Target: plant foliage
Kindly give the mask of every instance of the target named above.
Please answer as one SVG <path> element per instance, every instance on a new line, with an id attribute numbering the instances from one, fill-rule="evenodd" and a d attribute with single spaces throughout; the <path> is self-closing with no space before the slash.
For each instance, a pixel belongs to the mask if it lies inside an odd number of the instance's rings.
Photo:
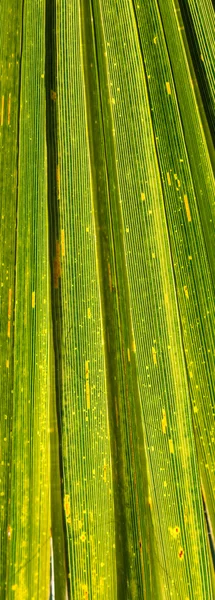
<path id="1" fill-rule="evenodd" d="M 214 357 L 215 212 L 214 165 L 214 57 L 213 34 L 214 12 L 212 1 L 169 0 L 2 0 L 0 23 L 0 353 L 0 600 L 47 600 L 50 593 L 50 547 L 56 600 L 170 600 L 212 600 L 215 591 L 214 576 L 215 487 L 214 442 Z"/>

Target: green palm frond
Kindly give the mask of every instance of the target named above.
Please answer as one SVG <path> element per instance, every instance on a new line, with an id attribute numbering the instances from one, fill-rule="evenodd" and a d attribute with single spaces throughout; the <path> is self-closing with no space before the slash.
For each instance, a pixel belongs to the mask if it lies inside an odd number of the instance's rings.
<path id="1" fill-rule="evenodd" d="M 187 599 L 212 600 L 215 593 L 214 564 L 215 545 L 214 416 L 214 324 L 215 240 L 213 36 L 214 9 L 211 0 L 192 2 L 188 0 L 81 0 L 3 1 L 0 19 L 0 266 L 1 270 L 0 311 L 1 474 L 0 479 L 0 600 L 48 600 L 50 593 L 50 550 L 56 600 L 152 600 Z"/>

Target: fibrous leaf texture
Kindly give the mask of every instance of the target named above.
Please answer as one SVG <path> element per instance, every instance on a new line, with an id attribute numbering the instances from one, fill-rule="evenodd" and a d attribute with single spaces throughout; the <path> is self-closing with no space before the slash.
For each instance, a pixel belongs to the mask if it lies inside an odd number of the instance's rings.
<path id="1" fill-rule="evenodd" d="M 214 394 L 215 375 L 214 312 L 215 267 L 214 104 L 214 6 L 211 0 L 41 0 L 2 0 L 0 18 L 0 471 L 0 600 L 214 600 L 215 531 Z"/>

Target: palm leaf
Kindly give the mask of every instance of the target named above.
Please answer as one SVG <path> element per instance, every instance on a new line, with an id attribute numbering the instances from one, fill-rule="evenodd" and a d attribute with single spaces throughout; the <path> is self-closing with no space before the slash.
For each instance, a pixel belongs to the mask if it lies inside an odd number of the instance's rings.
<path id="1" fill-rule="evenodd" d="M 213 400 L 214 388 L 212 375 L 214 362 L 213 353 L 214 344 L 213 309 L 213 269 L 214 263 L 212 259 L 214 242 L 214 203 L 209 201 L 214 198 L 214 183 L 210 161 L 202 131 L 191 125 L 188 111 L 186 122 L 180 118 L 184 110 L 179 92 L 178 70 L 172 71 L 165 44 L 164 32 L 157 16 L 154 28 L 149 33 L 149 37 L 143 35 L 147 14 L 142 10 L 137 13 L 141 42 L 147 70 L 151 74 L 148 85 L 151 102 L 153 106 L 153 123 L 160 170 L 171 251 L 181 323 L 181 328 L 187 368 L 193 413 L 194 429 L 196 433 L 202 481 L 207 489 L 207 498 L 211 519 L 214 520 L 214 463 L 213 440 L 211 441 L 211 422 L 214 413 Z M 198 111 L 192 89 L 191 82 L 181 67 L 180 76 L 184 78 L 184 91 L 187 81 L 187 91 L 193 99 L 192 114 L 200 124 Z M 150 52 L 149 40 L 156 30 L 157 35 L 154 52 Z M 167 85 L 160 85 L 164 72 L 169 84 L 169 89 L 171 93 L 167 94 Z M 185 127 L 189 125 L 191 147 L 188 153 L 188 139 Z M 203 197 L 208 199 L 203 208 Z M 206 460 L 204 448 L 208 449 Z M 200 146 L 197 140 L 201 133 Z M 204 165 L 204 175 L 200 168 Z M 195 165 L 199 165 L 198 173 Z M 168 133 L 166 126 L 169 122 Z M 201 160 L 199 153 L 201 147 Z"/>
<path id="2" fill-rule="evenodd" d="M 212 598 L 215 592 L 214 571 L 215 498 L 214 493 L 214 185 L 212 41 L 209 13 L 213 19 L 212 3 L 165 0 L 147 1 L 97 0 L 21 3 L 11 0 L 9 7 L 4 0 L 1 18 L 1 135 L 0 168 L 2 218 L 0 247 L 2 270 L 1 309 L 1 445 L 2 479 L 0 598 L 48 598 L 50 574 L 50 522 L 52 542 L 55 596 L 59 599 L 108 599 Z"/>
<path id="3" fill-rule="evenodd" d="M 2 124 L 2 133 L 6 149 L 6 156 L 2 148 L 2 158 L 5 162 L 5 175 L 9 184 L 2 184 L 3 194 L 2 216 L 6 215 L 2 239 L 8 246 L 6 253 L 2 250 L 4 302 L 3 303 L 2 336 L 4 352 L 2 370 L 4 374 L 1 381 L 7 380 L 7 394 L 3 394 L 5 406 L 1 415 L 2 419 L 7 419 L 5 436 L 8 447 L 3 471 L 6 507 L 4 513 L 2 533 L 4 537 L 2 557 L 1 597 L 29 599 L 37 589 L 38 598 L 46 598 L 49 585 L 49 549 L 50 545 L 49 478 L 49 347 L 50 343 L 49 324 L 50 307 L 49 296 L 48 228 L 45 125 L 45 68 L 44 3 L 34 3 L 26 2 L 24 8 L 13 2 L 11 6 L 5 5 L 2 33 L 12 15 L 10 28 L 12 40 L 19 40 L 5 53 L 6 63 L 2 76 L 2 90 L 7 100 L 7 111 Z M 7 542 L 7 561 L 4 556 Z M 12 151 L 10 151 L 10 138 L 12 142 Z M 13 334 L 13 315 L 15 320 Z M 13 345 L 14 351 L 10 362 Z"/>

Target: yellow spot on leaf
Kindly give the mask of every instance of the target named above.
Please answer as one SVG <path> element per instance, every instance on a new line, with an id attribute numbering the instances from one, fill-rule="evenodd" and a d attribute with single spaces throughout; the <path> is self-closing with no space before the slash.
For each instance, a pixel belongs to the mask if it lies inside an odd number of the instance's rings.
<path id="1" fill-rule="evenodd" d="M 141 196 L 141 200 L 144 201 L 145 199 L 145 195 L 142 191 Z"/>
<path id="2" fill-rule="evenodd" d="M 181 560 L 183 560 L 184 556 L 184 551 L 182 547 L 181 546 L 178 550 L 178 558 Z"/>
<path id="3" fill-rule="evenodd" d="M 62 257 L 65 257 L 65 240 L 64 229 L 62 229 L 61 232 L 61 247 Z"/>
<path id="4" fill-rule="evenodd" d="M 32 308 L 35 308 L 35 291 L 33 291 L 32 294 Z"/>
<path id="5" fill-rule="evenodd" d="M 170 96 L 171 94 L 171 90 L 170 83 L 168 82 L 166 82 L 166 86 L 167 92 Z"/>
<path id="6" fill-rule="evenodd" d="M 171 454 L 175 453 L 174 452 L 174 447 L 173 442 L 170 438 L 169 440 L 169 449 Z"/>
<path id="7" fill-rule="evenodd" d="M 70 517 L 70 499 L 69 494 L 66 494 L 64 497 L 64 508 L 66 515 L 67 521 Z"/>
<path id="8" fill-rule="evenodd" d="M 128 347 L 127 350 L 128 360 L 130 363 L 130 350 Z"/>
<path id="9" fill-rule="evenodd" d="M 169 527 L 168 529 L 171 536 L 172 537 L 175 539 L 177 539 L 180 533 L 180 528 L 177 526 L 176 526 L 173 528 Z"/>
<path id="10" fill-rule="evenodd" d="M 136 345 L 134 340 L 132 340 L 132 350 L 135 354 L 136 352 Z"/>
<path id="11" fill-rule="evenodd" d="M 8 525 L 7 530 L 7 536 L 10 541 L 12 534 L 12 529 L 10 525 Z"/>
<path id="12" fill-rule="evenodd" d="M 11 315 L 11 307 L 12 293 L 12 289 L 9 289 L 8 296 L 8 319 L 10 319 Z"/>
<path id="13" fill-rule="evenodd" d="M 184 201 L 186 212 L 187 218 L 189 223 L 190 221 L 191 223 L 191 216 L 190 209 L 188 201 L 188 199 L 187 195 L 184 195 Z"/>
<path id="14" fill-rule="evenodd" d="M 184 289 L 183 287 L 185 295 L 188 300 L 189 298 L 188 290 L 187 286 L 184 286 Z"/>
<path id="15" fill-rule="evenodd" d="M 91 316 L 91 310 L 92 309 L 88 308 L 88 317 L 90 320 Z"/>
<path id="16" fill-rule="evenodd" d="M 170 174 L 171 173 L 167 172 L 167 177 L 168 185 L 171 185 L 171 181 Z"/>
<path id="17" fill-rule="evenodd" d="M 154 347 L 152 347 L 152 353 L 154 365 L 157 365 L 156 351 Z"/>
<path id="18" fill-rule="evenodd" d="M 82 586 L 83 594 L 84 594 L 83 596 L 83 600 L 88 600 L 88 588 L 87 584 L 83 584 Z"/>
<path id="19" fill-rule="evenodd" d="M 87 361 L 85 362 L 85 366 L 86 384 L 86 392 L 87 410 L 91 409 L 90 408 L 90 393 L 89 376 L 89 369 L 88 365 L 89 361 Z"/>
<path id="20" fill-rule="evenodd" d="M 162 430 L 164 434 L 166 434 L 167 422 L 166 416 L 166 412 L 165 409 L 162 409 L 162 416 L 163 414 L 162 421 Z"/>
<path id="21" fill-rule="evenodd" d="M 3 125 L 4 117 L 4 96 L 2 96 L 1 107 L 1 126 Z"/>
<path id="22" fill-rule="evenodd" d="M 6 368 L 9 368 L 9 360 L 7 358 L 6 363 Z"/>
<path id="23" fill-rule="evenodd" d="M 10 335 L 11 321 L 10 323 L 11 316 L 11 312 L 12 296 L 12 291 L 13 290 L 9 289 L 8 296 L 8 320 L 7 331 L 7 335 L 10 339 Z"/>

